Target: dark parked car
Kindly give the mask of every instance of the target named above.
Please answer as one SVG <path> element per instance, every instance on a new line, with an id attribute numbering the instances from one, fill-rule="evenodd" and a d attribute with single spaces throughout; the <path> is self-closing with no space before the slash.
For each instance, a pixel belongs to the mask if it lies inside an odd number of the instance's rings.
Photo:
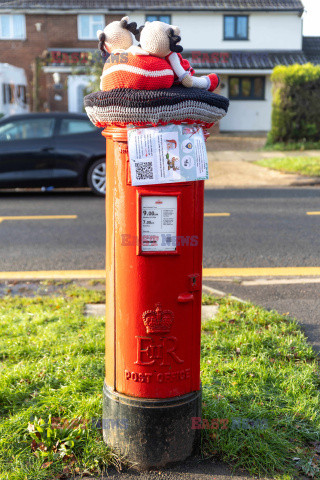
<path id="1" fill-rule="evenodd" d="M 93 125 L 85 114 L 53 113 L 36 113 L 32 114 L 14 115 L 0 119 L 0 188 L 33 187 L 90 187 L 95 194 L 105 195 L 105 140 L 100 130 Z"/>

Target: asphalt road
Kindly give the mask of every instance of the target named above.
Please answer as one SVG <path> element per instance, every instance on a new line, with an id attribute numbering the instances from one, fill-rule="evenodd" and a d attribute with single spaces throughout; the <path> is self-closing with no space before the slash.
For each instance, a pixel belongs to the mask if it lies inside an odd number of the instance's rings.
<path id="1" fill-rule="evenodd" d="M 105 234 L 104 199 L 93 195 L 89 192 L 74 193 L 70 192 L 64 193 L 54 192 L 13 194 L 9 193 L 0 193 L 0 271 L 66 270 L 95 269 L 103 269 L 105 260 Z M 6 219 L 1 222 L 1 218 L 11 216 L 47 216 L 57 215 L 62 216 L 76 215 L 78 218 L 68 219 Z"/>
<path id="2" fill-rule="evenodd" d="M 270 285 L 261 285 L 257 279 L 250 279 L 231 281 L 205 279 L 204 284 L 210 287 L 237 297 L 254 303 L 270 310 L 276 310 L 281 314 L 285 314 L 297 319 L 302 326 L 305 333 L 316 351 L 320 352 L 320 283 L 302 283 L 304 279 L 290 278 L 285 280 L 289 282 L 293 280 L 301 283 L 293 284 L 287 283 L 279 285 L 275 279 L 270 279 Z M 250 281 L 254 284 L 247 285 Z"/>
<path id="3" fill-rule="evenodd" d="M 320 211 L 320 190 L 316 188 L 286 188 L 282 189 L 228 189 L 206 190 L 205 197 L 205 213 L 231 213 L 226 217 L 205 217 L 204 226 L 204 267 L 276 267 L 299 266 L 320 266 L 320 215 L 306 215 L 311 211 Z M 88 192 L 74 193 L 0 193 L 0 217 L 58 215 L 77 215 L 75 219 L 4 219 L 0 224 L 0 246 L 1 250 L 0 271 L 104 269 L 105 228 L 104 215 L 104 201 Z"/>
<path id="4" fill-rule="evenodd" d="M 204 267 L 277 267 L 300 266 L 320 266 L 320 216 L 306 214 L 311 211 L 320 211 L 320 188 L 305 188 L 241 189 L 229 189 L 207 190 L 205 197 L 205 211 L 230 213 L 230 217 L 206 217 L 204 228 Z"/>

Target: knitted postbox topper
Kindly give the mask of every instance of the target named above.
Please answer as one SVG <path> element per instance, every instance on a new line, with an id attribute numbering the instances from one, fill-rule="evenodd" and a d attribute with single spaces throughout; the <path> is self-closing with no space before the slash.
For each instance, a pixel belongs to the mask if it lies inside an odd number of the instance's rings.
<path id="1" fill-rule="evenodd" d="M 124 126 L 131 123 L 140 126 L 175 124 L 187 123 L 191 124 L 195 123 L 209 127 L 225 116 L 228 110 L 229 100 L 224 97 L 202 89 L 194 88 L 187 88 L 178 85 L 170 88 L 157 90 L 116 89 L 109 91 L 101 91 L 87 95 L 84 100 L 85 109 L 90 119 L 96 126 L 105 127 L 109 125 Z"/>
<path id="2" fill-rule="evenodd" d="M 194 72 L 188 61 L 181 56 L 182 48 L 179 28 L 159 21 L 148 22 L 138 29 L 136 23 L 129 23 L 129 17 L 124 17 L 121 21 L 111 22 L 103 31 L 98 31 L 99 47 L 104 57 L 107 57 L 102 73 L 100 87 L 102 91 L 88 95 L 84 101 L 87 114 L 96 126 L 104 127 L 110 125 L 124 126 L 130 123 L 141 126 L 154 125 L 164 125 L 170 123 L 196 123 L 210 127 L 216 121 L 226 115 L 229 103 L 228 99 L 211 92 L 219 85 L 219 77 L 215 74 L 199 77 L 194 77 Z M 133 45 L 134 37 L 141 42 L 139 46 Z"/>

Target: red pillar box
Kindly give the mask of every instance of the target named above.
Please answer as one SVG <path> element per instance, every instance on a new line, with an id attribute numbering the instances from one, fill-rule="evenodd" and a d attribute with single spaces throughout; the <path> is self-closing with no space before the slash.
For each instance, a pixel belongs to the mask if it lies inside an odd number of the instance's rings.
<path id="1" fill-rule="evenodd" d="M 128 149 L 126 124 L 130 122 L 127 109 L 121 107 L 118 90 L 119 109 L 115 109 L 111 92 L 98 92 L 85 98 L 86 112 L 97 126 L 105 126 L 107 168 L 106 209 L 107 228 L 106 245 L 106 371 L 103 406 L 103 433 L 105 441 L 140 468 L 157 467 L 186 458 L 191 455 L 198 442 L 198 430 L 192 430 L 192 418 L 201 416 L 200 359 L 201 306 L 204 181 L 199 181 L 141 186 L 132 186 Z M 199 123 L 209 126 L 227 112 L 228 100 L 207 91 L 178 87 L 171 90 L 164 116 L 156 109 L 157 118 L 148 110 L 152 124 L 175 123 Z M 132 106 L 140 107 L 141 125 L 143 121 L 143 91 L 135 91 Z M 185 98 L 196 106 L 187 119 L 183 114 L 182 103 Z M 155 240 L 153 226 L 162 221 L 166 234 Z M 170 235 L 176 238 L 176 242 L 170 242 Z M 191 95 L 197 95 L 197 104 Z"/>

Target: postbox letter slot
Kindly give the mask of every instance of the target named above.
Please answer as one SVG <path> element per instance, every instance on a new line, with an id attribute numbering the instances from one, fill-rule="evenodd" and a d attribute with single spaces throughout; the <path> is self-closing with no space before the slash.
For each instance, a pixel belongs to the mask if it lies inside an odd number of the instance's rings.
<path id="1" fill-rule="evenodd" d="M 198 273 L 195 273 L 188 276 L 189 280 L 189 289 L 192 291 L 196 291 L 200 290 L 201 287 L 200 276 Z"/>
<path id="2" fill-rule="evenodd" d="M 185 292 L 187 293 L 183 293 L 178 296 L 178 302 L 183 303 L 185 303 L 190 302 L 194 300 L 194 295 L 191 293 Z"/>

